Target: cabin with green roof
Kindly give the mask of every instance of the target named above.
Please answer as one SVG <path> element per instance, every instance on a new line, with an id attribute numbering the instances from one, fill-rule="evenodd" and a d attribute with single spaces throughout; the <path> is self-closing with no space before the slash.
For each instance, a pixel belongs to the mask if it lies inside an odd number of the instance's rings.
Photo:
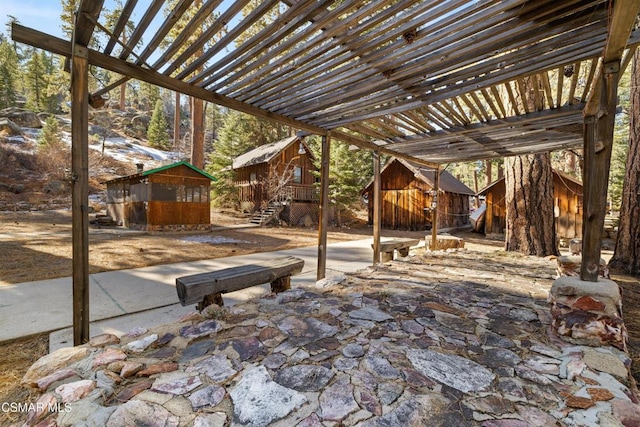
<path id="1" fill-rule="evenodd" d="M 107 188 L 107 212 L 117 223 L 128 228 L 151 231 L 202 230 L 210 228 L 210 185 L 217 179 L 185 161 L 176 163 L 145 171 L 140 168 L 138 173 L 113 179 L 106 182 Z"/>

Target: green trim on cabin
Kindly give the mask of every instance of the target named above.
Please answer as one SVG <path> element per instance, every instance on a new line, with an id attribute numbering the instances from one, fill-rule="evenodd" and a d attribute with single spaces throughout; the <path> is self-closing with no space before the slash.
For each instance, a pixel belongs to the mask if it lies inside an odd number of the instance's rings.
<path id="1" fill-rule="evenodd" d="M 142 176 L 146 176 L 155 173 L 163 171 L 182 165 L 186 166 L 195 171 L 217 183 L 218 179 L 198 168 L 186 161 L 181 161 L 176 163 L 159 167 L 157 168 L 148 170 L 141 173 Z"/>
<path id="2" fill-rule="evenodd" d="M 163 166 L 138 173 L 126 176 L 115 178 L 102 183 L 107 184 L 119 181 L 130 179 L 137 177 L 142 177 L 170 169 L 179 166 L 183 165 L 191 169 L 209 179 L 214 182 L 218 182 L 218 179 L 198 168 L 194 166 L 188 162 L 183 160 L 179 162 L 168 165 Z"/>

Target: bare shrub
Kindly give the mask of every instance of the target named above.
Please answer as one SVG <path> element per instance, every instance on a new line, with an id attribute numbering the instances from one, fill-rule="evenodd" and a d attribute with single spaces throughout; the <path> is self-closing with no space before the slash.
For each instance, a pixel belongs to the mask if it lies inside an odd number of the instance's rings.
<path id="1" fill-rule="evenodd" d="M 47 144 L 39 145 L 36 156 L 38 166 L 42 172 L 48 175 L 50 179 L 64 181 L 69 178 L 67 171 L 71 171 L 71 156 L 70 149 L 67 145 L 60 141 L 51 141 Z"/>

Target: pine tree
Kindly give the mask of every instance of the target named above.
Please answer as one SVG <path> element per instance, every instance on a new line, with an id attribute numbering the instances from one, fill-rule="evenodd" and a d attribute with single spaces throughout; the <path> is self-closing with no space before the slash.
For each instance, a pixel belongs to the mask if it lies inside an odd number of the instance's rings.
<path id="1" fill-rule="evenodd" d="M 336 209 L 336 224 L 341 227 L 341 214 L 345 211 L 355 207 L 360 199 L 360 192 L 373 175 L 373 165 L 372 152 L 368 150 L 351 150 L 347 144 L 332 140 L 330 154 L 329 183 L 329 199 Z M 316 168 L 321 169 L 321 143 L 319 139 L 309 139 L 308 143 L 314 153 Z"/>
<path id="2" fill-rule="evenodd" d="M 631 76 L 631 93 L 629 146 L 626 164 L 626 174 L 621 198 L 620 219 L 616 244 L 614 254 L 608 265 L 613 270 L 640 277 L 640 194 L 639 190 L 640 186 L 640 54 L 637 50 L 634 55 Z"/>
<path id="3" fill-rule="evenodd" d="M 164 150 L 168 150 L 171 148 L 168 135 L 168 125 L 165 114 L 163 102 L 160 99 L 156 101 L 155 107 L 147 132 L 148 141 L 150 146 L 156 148 Z"/>
<path id="4" fill-rule="evenodd" d="M 80 0 L 61 0 L 61 4 L 62 12 L 60 16 L 61 22 L 60 26 L 63 32 L 68 39 L 71 39 L 73 32 L 75 13 L 80 2 Z"/>
<path id="5" fill-rule="evenodd" d="M 505 163 L 505 182 L 506 192 L 505 196 L 506 212 L 506 236 L 505 247 L 507 251 L 513 251 L 536 256 L 558 255 L 554 216 L 553 189 L 551 158 L 550 153 L 543 153 L 506 158 Z M 533 107 L 534 98 L 533 91 L 538 90 L 534 85 L 534 80 L 526 78 L 524 82 L 527 92 L 521 102 L 527 102 Z"/>
<path id="6" fill-rule="evenodd" d="M 46 146 L 53 147 L 57 145 L 60 141 L 60 131 L 58 121 L 52 114 L 51 116 L 47 117 L 43 126 L 37 137 L 37 141 L 40 146 Z"/>
<path id="7" fill-rule="evenodd" d="M 223 120 L 223 125 L 219 132 L 219 138 L 214 144 L 214 150 L 210 156 L 210 161 L 207 170 L 219 179 L 213 189 L 213 202 L 220 206 L 237 206 L 237 190 L 233 182 L 234 173 L 231 168 L 234 158 L 254 148 L 280 139 L 277 126 L 269 122 L 235 111 L 228 111 Z"/>
<path id="8" fill-rule="evenodd" d="M 0 110 L 15 105 L 17 94 L 17 84 L 19 65 L 19 61 L 18 56 L 11 43 L 7 40 L 3 38 L 0 44 Z"/>

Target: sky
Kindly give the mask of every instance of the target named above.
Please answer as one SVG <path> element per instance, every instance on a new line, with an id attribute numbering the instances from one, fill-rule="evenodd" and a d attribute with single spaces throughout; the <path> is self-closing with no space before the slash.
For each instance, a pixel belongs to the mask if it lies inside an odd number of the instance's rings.
<path id="1" fill-rule="evenodd" d="M 59 0 L 0 0 L 0 16 L 3 34 L 8 34 L 8 30 L 6 24 L 9 20 L 8 15 L 15 16 L 21 25 L 31 28 L 59 37 L 64 38 L 60 26 L 61 5 Z"/>

